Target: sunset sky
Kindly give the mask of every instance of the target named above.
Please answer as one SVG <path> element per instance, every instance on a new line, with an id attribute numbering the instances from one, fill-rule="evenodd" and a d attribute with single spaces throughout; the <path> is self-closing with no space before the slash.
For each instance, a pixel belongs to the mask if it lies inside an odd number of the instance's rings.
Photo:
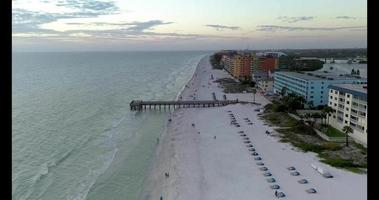
<path id="1" fill-rule="evenodd" d="M 107 1 L 93 0 L 89 1 L 75 0 L 59 0 L 55 1 L 43 0 L 12 0 L 12 21 L 13 51 L 87 51 L 154 50 L 207 50 L 230 49 L 269 49 L 292 48 L 365 48 L 367 44 L 367 2 L 363 0 L 241 0 L 232 1 L 224 0 L 127 0 Z"/>

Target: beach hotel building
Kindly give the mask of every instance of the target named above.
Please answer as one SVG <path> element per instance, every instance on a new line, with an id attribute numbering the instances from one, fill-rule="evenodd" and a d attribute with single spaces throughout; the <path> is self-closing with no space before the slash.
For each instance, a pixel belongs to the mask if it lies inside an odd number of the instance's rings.
<path id="1" fill-rule="evenodd" d="M 334 84 L 347 84 L 345 83 L 358 84 L 367 83 L 367 80 L 359 78 L 349 75 L 336 75 L 331 73 L 317 72 L 319 71 L 309 72 L 288 72 L 280 71 L 274 73 L 274 85 L 273 87 L 274 93 L 279 94 L 284 86 L 287 90 L 287 92 L 291 92 L 303 96 L 308 103 L 314 106 L 325 105 L 328 103 L 328 95 L 329 93 L 328 86 Z"/>
<path id="2" fill-rule="evenodd" d="M 234 77 L 241 80 L 247 80 L 251 79 L 251 56 L 249 53 L 241 52 L 237 52 L 239 53 L 228 55 L 223 55 L 221 60 L 224 66 L 224 69 L 228 72 Z"/>
<path id="3" fill-rule="evenodd" d="M 257 82 L 258 81 L 261 79 L 265 79 L 269 78 L 269 74 L 274 72 L 277 68 L 278 70 L 278 58 L 275 57 L 270 55 L 260 56 L 258 56 L 254 53 L 253 52 L 251 59 L 252 57 L 252 74 L 253 80 Z"/>
<path id="4" fill-rule="evenodd" d="M 342 130 L 344 126 L 350 126 L 353 130 L 352 137 L 362 144 L 367 145 L 367 93 L 367 84 L 334 84 L 329 86 L 329 93 L 328 106 L 334 109 L 334 113 L 329 114 L 330 118 L 330 125 L 340 130 Z"/>

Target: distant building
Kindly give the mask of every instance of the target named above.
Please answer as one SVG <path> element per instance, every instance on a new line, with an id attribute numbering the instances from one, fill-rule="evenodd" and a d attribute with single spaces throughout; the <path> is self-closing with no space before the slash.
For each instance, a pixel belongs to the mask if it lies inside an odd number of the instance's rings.
<path id="1" fill-rule="evenodd" d="M 250 53 L 240 52 L 236 53 L 238 54 L 227 55 L 223 55 L 221 60 L 225 70 L 231 74 L 234 77 L 241 80 L 251 80 L 251 57 Z"/>
<path id="2" fill-rule="evenodd" d="M 253 54 L 252 57 L 252 74 L 253 80 L 257 82 L 258 81 L 261 79 L 264 79 L 269 78 L 269 74 L 274 72 L 274 71 L 278 69 L 278 58 L 271 56 L 262 55 L 258 56 L 257 54 Z"/>
<path id="3" fill-rule="evenodd" d="M 261 57 L 260 60 L 261 71 L 262 69 L 264 72 L 273 71 L 278 68 L 278 59 L 274 57 Z"/>
<path id="4" fill-rule="evenodd" d="M 336 112 L 329 114 L 330 118 L 330 125 L 340 130 L 342 130 L 344 126 L 350 126 L 354 130 L 351 136 L 357 140 L 367 146 L 367 106 L 367 84 L 334 84 L 329 86 L 329 93 L 328 106 L 334 109 Z"/>
<path id="5" fill-rule="evenodd" d="M 264 93 L 268 94 L 272 94 L 273 92 L 273 85 L 274 79 L 272 78 L 262 78 L 264 79 L 260 79 L 257 83 L 257 87 L 261 89 Z"/>
<path id="6" fill-rule="evenodd" d="M 287 72 L 279 71 L 274 73 L 274 83 L 273 87 L 274 93 L 280 93 L 283 87 L 287 88 L 287 92 L 291 92 L 303 96 L 308 103 L 314 106 L 325 105 L 328 103 L 328 96 L 329 92 L 327 87 L 332 84 L 341 84 L 345 83 L 360 84 L 367 83 L 367 79 L 362 79 L 355 77 L 344 75 L 337 76 L 330 73 L 316 72 Z"/>

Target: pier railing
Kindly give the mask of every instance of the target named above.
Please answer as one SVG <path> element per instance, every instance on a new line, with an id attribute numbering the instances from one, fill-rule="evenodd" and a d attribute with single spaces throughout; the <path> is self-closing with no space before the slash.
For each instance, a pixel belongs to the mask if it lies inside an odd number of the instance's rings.
<path id="1" fill-rule="evenodd" d="M 237 98 L 236 100 L 204 100 L 184 101 L 150 101 L 134 100 L 130 102 L 130 108 L 131 110 L 135 110 L 154 109 L 164 109 L 168 108 L 168 109 L 196 107 L 208 107 L 223 106 L 231 104 L 242 103 L 244 102 L 239 102 Z"/>

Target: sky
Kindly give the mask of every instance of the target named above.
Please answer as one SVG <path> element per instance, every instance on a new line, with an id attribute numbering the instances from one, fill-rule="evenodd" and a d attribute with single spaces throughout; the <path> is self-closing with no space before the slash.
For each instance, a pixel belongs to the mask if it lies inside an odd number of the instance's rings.
<path id="1" fill-rule="evenodd" d="M 361 0 L 216 0 L 70 0 L 12 0 L 12 45 L 13 51 L 144 51 L 175 50 L 209 50 L 232 49 L 296 49 L 319 48 L 367 48 L 367 0 Z"/>

